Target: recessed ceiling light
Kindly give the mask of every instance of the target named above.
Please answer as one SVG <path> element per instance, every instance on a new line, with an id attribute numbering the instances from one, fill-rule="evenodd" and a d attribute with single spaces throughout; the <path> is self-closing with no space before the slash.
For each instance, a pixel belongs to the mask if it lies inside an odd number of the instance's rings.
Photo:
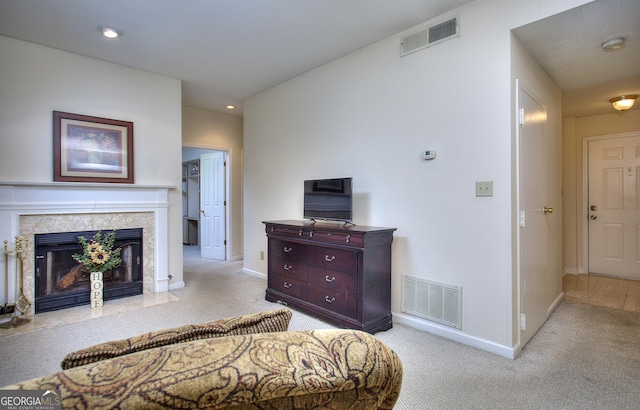
<path id="1" fill-rule="evenodd" d="M 97 28 L 103 35 L 104 36 L 108 38 L 115 38 L 120 37 L 124 34 L 121 30 L 114 27 L 110 26 L 99 25 Z"/>
<path id="2" fill-rule="evenodd" d="M 230 110 L 232 110 L 236 108 L 238 108 L 234 105 L 226 105 L 225 107 Z"/>
<path id="3" fill-rule="evenodd" d="M 624 47 L 625 43 L 625 39 L 623 38 L 613 38 L 615 39 L 608 40 L 601 44 L 601 48 L 605 51 L 613 51 L 618 50 Z"/>

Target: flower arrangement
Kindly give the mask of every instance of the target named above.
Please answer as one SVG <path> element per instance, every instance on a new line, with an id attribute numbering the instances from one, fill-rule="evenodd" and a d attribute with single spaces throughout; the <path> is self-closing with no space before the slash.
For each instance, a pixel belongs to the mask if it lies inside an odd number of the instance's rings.
<path id="1" fill-rule="evenodd" d="M 113 231 L 103 236 L 101 232 L 97 232 L 92 239 L 88 240 L 83 236 L 78 237 L 79 242 L 82 246 L 83 254 L 75 254 L 71 256 L 83 266 L 82 270 L 89 273 L 94 272 L 105 272 L 119 267 L 122 261 L 120 254 L 120 248 L 113 249 L 116 233 L 117 232 Z"/>

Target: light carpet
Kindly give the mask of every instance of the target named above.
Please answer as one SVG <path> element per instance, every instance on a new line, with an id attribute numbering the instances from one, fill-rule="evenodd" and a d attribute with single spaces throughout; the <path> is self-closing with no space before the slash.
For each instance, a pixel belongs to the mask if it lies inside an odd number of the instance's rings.
<path id="1" fill-rule="evenodd" d="M 515 361 L 504 358 L 405 326 L 395 325 L 391 330 L 375 334 L 398 353 L 404 365 L 403 387 L 396 408 L 401 410 L 432 409 L 638 409 L 640 402 L 640 314 L 593 306 L 564 300 Z M 75 322 L 64 323 L 65 311 L 52 312 L 50 316 L 56 325 L 35 327 L 11 334 L 0 334 L 0 386 L 58 371 L 60 362 L 67 353 L 94 344 L 173 326 L 275 309 L 282 306 L 264 301 L 265 279 L 242 274 L 242 262 L 225 262 L 199 259 L 197 247 L 185 247 L 185 288 L 171 291 L 172 297 L 146 306 L 140 302 L 128 310 L 121 308 L 122 301 L 106 301 L 103 315 L 96 317 L 87 314 L 89 307 L 73 308 L 86 314 L 71 316 Z M 334 327 L 295 310 L 290 325 L 291 330 L 330 328 Z"/>

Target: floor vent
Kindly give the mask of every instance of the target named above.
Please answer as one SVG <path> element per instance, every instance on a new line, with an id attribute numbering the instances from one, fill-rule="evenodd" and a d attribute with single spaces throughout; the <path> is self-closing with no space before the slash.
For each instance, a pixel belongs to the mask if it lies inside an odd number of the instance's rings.
<path id="1" fill-rule="evenodd" d="M 401 56 L 403 56 L 421 50 L 425 48 L 445 41 L 455 37 L 459 36 L 459 27 L 458 16 L 445 21 L 428 27 L 427 28 L 403 38 L 401 44 Z"/>
<path id="2" fill-rule="evenodd" d="M 417 316 L 460 329 L 461 329 L 462 297 L 462 287 L 440 283 L 403 275 L 402 278 L 402 312 Z"/>

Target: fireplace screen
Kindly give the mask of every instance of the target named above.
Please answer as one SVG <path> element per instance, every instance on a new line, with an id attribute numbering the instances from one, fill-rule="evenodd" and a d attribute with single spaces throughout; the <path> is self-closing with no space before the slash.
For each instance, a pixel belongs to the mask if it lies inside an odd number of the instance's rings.
<path id="1" fill-rule="evenodd" d="M 90 239 L 99 231 L 75 232 L 35 234 L 35 312 L 38 313 L 66 308 L 90 303 L 90 281 L 89 274 L 81 270 L 82 266 L 71 255 L 83 252 L 78 240 L 78 235 Z M 102 299 L 107 300 L 143 294 L 143 286 L 142 271 L 142 228 L 116 230 L 116 238 L 114 246 L 121 248 L 122 263 L 118 268 L 105 272 L 103 276 L 104 286 Z"/>

